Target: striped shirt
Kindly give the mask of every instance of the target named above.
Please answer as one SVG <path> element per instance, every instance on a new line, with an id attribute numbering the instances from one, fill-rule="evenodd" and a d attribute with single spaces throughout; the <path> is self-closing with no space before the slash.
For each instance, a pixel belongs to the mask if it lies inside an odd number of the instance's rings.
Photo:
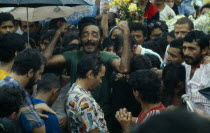
<path id="1" fill-rule="evenodd" d="M 165 108 L 161 102 L 158 106 L 152 108 L 147 112 L 143 114 L 142 112 L 140 113 L 137 119 L 137 123 L 140 124 L 144 123 L 146 121 L 151 117 L 155 115 L 159 115 L 161 112 L 165 110 Z"/>
<path id="2" fill-rule="evenodd" d="M 196 68 L 196 69 L 192 78 L 190 80 L 191 66 L 192 65 L 188 65 L 185 63 L 182 64 L 185 66 L 186 72 L 186 90 L 187 96 L 188 94 L 193 105 L 193 107 L 204 111 L 206 115 L 209 115 L 210 117 L 210 101 L 201 94 L 200 95 L 199 90 L 203 89 L 210 86 L 210 64 L 203 65 L 202 63 L 200 66 L 200 68 Z"/>
<path id="3" fill-rule="evenodd" d="M 25 132 L 33 132 L 31 131 L 35 128 L 38 128 L 44 126 L 44 122 L 43 121 L 40 117 L 37 111 L 36 111 L 32 102 L 32 98 L 31 97 L 25 90 L 19 82 L 11 77 L 8 76 L 2 80 L 0 80 L 0 86 L 5 85 L 15 86 L 19 86 L 23 92 L 24 95 L 25 93 L 25 98 L 23 104 L 20 108 L 20 114 L 18 120 L 22 127 Z"/>

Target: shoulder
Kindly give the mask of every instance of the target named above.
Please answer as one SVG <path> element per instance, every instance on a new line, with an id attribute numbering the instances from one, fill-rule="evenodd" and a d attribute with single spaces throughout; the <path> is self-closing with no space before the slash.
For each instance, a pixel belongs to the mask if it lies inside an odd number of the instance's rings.
<path id="1" fill-rule="evenodd" d="M 76 50 L 72 51 L 67 51 L 61 54 L 66 58 L 67 57 L 70 57 L 82 54 L 83 52 L 79 50 Z"/>
<path id="2" fill-rule="evenodd" d="M 99 56 L 104 63 L 112 63 L 112 61 L 116 59 L 117 60 L 121 59 L 119 58 L 120 57 L 116 55 L 108 52 L 102 51 L 99 53 Z"/>

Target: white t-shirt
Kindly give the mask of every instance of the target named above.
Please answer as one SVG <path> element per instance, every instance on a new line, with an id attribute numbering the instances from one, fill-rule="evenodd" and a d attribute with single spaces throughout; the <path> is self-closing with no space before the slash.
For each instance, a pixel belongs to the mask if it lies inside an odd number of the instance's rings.
<path id="1" fill-rule="evenodd" d="M 169 18 L 169 16 L 175 17 L 176 15 L 174 11 L 173 12 L 173 8 L 172 10 L 168 5 L 165 4 L 165 8 L 161 11 L 160 12 L 160 20 L 168 20 Z"/>

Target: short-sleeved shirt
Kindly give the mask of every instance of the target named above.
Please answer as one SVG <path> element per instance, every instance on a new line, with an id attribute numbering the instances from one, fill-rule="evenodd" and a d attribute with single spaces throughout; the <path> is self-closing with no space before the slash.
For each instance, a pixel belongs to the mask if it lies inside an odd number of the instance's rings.
<path id="1" fill-rule="evenodd" d="M 35 109 L 32 101 L 32 97 L 28 94 L 19 82 L 11 77 L 8 76 L 2 80 L 0 80 L 0 86 L 8 84 L 9 85 L 15 86 L 19 86 L 25 95 L 25 99 L 23 105 L 21 105 L 20 112 L 20 114 L 18 120 L 22 127 L 25 132 L 33 132 L 31 131 L 35 128 L 38 128 L 44 126 L 44 122 L 40 117 L 38 113 Z"/>
<path id="2" fill-rule="evenodd" d="M 3 70 L 0 70 L 0 80 L 4 79 L 6 76 L 9 76 L 9 74 Z"/>
<path id="3" fill-rule="evenodd" d="M 141 111 L 137 119 L 137 123 L 140 124 L 141 124 L 148 120 L 151 116 L 158 115 L 163 111 L 165 110 L 165 108 L 161 102 L 158 106 L 152 108 L 147 112 L 143 114 Z"/>
<path id="4" fill-rule="evenodd" d="M 42 118 L 42 119 L 44 122 L 45 123 L 46 133 L 61 133 L 61 131 L 59 123 L 57 118 L 55 114 L 43 112 L 43 114 L 47 115 L 49 117 L 47 118 Z M 46 104 L 46 102 L 42 100 L 33 98 L 32 100 L 34 104 L 34 105 L 42 103 Z"/>
<path id="5" fill-rule="evenodd" d="M 111 114 L 111 103 L 110 99 L 111 95 L 110 84 L 111 77 L 113 70 L 112 64 L 113 60 L 119 59 L 119 57 L 118 56 L 108 52 L 100 51 L 98 57 L 104 62 L 106 67 L 106 71 L 105 75 L 102 80 L 103 81 L 101 85 L 96 89 L 92 91 L 91 92 L 91 93 L 94 98 L 99 104 L 103 110 L 105 115 Z M 77 65 L 81 59 L 84 55 L 83 51 L 67 51 L 62 54 L 64 57 L 66 61 L 66 68 L 71 70 L 70 71 L 71 83 L 74 83 L 76 80 Z"/>
<path id="6" fill-rule="evenodd" d="M 104 120 L 104 115 L 102 110 L 98 104 L 92 96 L 91 93 L 82 88 L 78 85 L 77 84 L 73 84 L 69 91 L 67 95 L 66 102 L 66 110 L 68 118 L 68 122 L 71 129 L 71 132 L 76 133 L 83 132 L 81 133 L 86 133 L 96 128 L 98 129 L 99 133 L 106 133 L 108 132 L 105 119 Z"/>

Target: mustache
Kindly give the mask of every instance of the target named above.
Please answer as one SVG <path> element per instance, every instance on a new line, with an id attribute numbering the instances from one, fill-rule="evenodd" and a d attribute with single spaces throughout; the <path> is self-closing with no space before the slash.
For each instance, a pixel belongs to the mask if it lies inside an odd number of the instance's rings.
<path id="1" fill-rule="evenodd" d="M 194 59 L 190 56 L 184 56 L 184 59 Z"/>
<path id="2" fill-rule="evenodd" d="M 85 45 L 90 45 L 95 46 L 95 43 L 90 41 L 87 42 L 83 45 L 87 46 Z"/>

